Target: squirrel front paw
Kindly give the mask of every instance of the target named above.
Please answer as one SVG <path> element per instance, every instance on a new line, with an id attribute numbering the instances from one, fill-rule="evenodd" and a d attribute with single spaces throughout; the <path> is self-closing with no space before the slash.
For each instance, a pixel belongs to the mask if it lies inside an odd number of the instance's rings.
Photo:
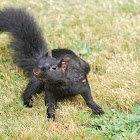
<path id="1" fill-rule="evenodd" d="M 24 104 L 22 104 L 29 108 L 32 108 L 32 105 L 30 105 L 29 101 L 24 101 Z"/>
<path id="2" fill-rule="evenodd" d="M 48 113 L 47 120 L 53 120 L 54 122 L 55 118 L 55 115 L 50 113 Z"/>

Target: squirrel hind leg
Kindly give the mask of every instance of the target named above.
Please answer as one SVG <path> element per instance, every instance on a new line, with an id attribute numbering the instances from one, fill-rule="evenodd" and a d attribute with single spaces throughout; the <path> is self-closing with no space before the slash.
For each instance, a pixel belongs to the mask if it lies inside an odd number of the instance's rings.
<path id="1" fill-rule="evenodd" d="M 84 70 L 86 74 L 88 74 L 90 70 L 90 68 L 89 64 L 85 61 L 83 59 L 79 58 L 82 69 Z"/>

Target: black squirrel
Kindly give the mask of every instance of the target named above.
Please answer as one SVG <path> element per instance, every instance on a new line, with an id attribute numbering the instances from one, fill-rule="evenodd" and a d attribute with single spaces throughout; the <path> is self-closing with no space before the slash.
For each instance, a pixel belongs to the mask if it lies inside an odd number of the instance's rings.
<path id="1" fill-rule="evenodd" d="M 68 97 L 69 96 L 73 96 L 81 94 L 85 101 L 88 107 L 90 107 L 94 113 L 99 115 L 104 113 L 100 106 L 99 106 L 92 100 L 91 92 L 87 78 L 87 74 L 90 72 L 90 68 L 87 62 L 80 58 L 73 52 L 67 49 L 56 49 L 48 51 L 47 46 L 42 36 L 41 30 L 39 28 L 36 22 L 32 16 L 22 9 L 8 8 L 0 11 L 0 32 L 9 32 L 12 36 L 10 48 L 14 51 L 13 60 L 19 67 L 28 72 L 30 78 L 27 86 L 23 94 L 23 102 L 25 106 L 31 108 L 30 102 L 32 95 L 39 93 L 43 90 L 45 90 L 45 104 L 47 107 L 47 118 L 55 119 L 55 107 L 59 99 Z"/>

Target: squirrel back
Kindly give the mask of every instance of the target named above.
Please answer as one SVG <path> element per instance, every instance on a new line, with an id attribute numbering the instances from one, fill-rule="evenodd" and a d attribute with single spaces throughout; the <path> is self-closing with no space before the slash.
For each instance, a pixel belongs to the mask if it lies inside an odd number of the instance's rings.
<path id="1" fill-rule="evenodd" d="M 12 40 L 10 46 L 13 51 L 14 49 L 14 56 L 13 54 L 14 61 L 18 66 L 24 70 L 26 70 L 30 75 L 32 72 L 32 71 L 36 64 L 39 59 L 40 58 L 45 54 L 47 53 L 47 46 L 43 38 L 40 30 L 36 22 L 32 16 L 27 13 L 23 10 L 21 9 L 10 8 L 0 11 L 0 31 L 5 32 L 9 32 L 12 36 Z"/>

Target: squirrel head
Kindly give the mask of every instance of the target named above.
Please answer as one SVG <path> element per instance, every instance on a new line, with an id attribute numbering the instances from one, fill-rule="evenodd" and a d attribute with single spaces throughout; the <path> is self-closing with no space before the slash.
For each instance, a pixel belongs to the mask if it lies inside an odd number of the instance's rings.
<path id="1" fill-rule="evenodd" d="M 46 55 L 41 58 L 40 59 L 37 64 L 33 71 L 34 75 L 39 81 L 44 82 L 49 81 L 51 82 L 55 82 L 61 80 L 62 78 L 65 74 L 67 70 L 68 66 L 69 63 L 71 59 L 69 54 L 67 54 L 61 59 L 56 58 L 52 56 L 52 52 L 50 50 Z"/>

